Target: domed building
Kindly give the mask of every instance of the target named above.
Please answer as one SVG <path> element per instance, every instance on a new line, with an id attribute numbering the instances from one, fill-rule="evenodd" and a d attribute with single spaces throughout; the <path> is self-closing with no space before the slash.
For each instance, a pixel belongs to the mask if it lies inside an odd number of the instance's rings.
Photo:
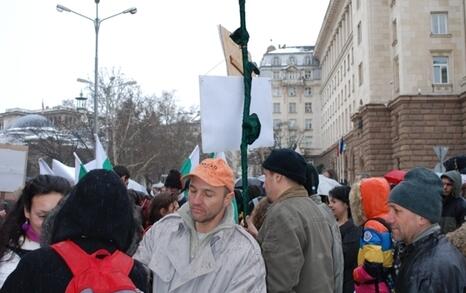
<path id="1" fill-rule="evenodd" d="M 29 114 L 27 115 L 26 115 L 16 119 L 8 129 L 20 129 L 35 128 L 33 129 L 49 128 L 53 127 L 52 123 L 45 117 L 41 115 L 37 114 Z"/>

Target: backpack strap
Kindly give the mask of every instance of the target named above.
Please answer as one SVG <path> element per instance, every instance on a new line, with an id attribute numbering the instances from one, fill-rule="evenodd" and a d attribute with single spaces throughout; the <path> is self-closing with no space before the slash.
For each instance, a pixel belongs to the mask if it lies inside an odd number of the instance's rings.
<path id="1" fill-rule="evenodd" d="M 111 263 L 113 268 L 119 268 L 117 269 L 126 275 L 129 276 L 134 264 L 134 260 L 130 257 L 124 253 L 118 250 L 117 250 L 108 258 Z"/>
<path id="2" fill-rule="evenodd" d="M 390 226 L 385 219 L 384 219 L 380 217 L 373 217 L 375 218 L 371 218 L 365 221 L 361 226 L 362 227 L 364 227 L 366 223 L 372 220 L 376 221 L 380 223 L 391 233 L 392 231 Z"/>
<path id="3" fill-rule="evenodd" d="M 66 263 L 74 276 L 78 275 L 89 268 L 91 266 L 91 262 L 90 255 L 84 251 L 76 244 L 70 240 L 66 240 L 52 245 L 51 244 L 51 248 L 55 250 L 63 259 Z M 102 254 L 111 255 L 105 250 L 97 250 L 93 255 Z"/>

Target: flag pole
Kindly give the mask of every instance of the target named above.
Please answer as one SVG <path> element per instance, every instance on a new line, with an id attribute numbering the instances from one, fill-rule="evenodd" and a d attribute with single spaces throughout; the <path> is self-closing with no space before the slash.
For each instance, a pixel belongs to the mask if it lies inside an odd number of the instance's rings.
<path id="1" fill-rule="evenodd" d="M 248 60 L 248 50 L 247 46 L 249 39 L 249 35 L 246 28 L 245 5 L 246 0 L 239 0 L 240 12 L 240 27 L 230 35 L 230 38 L 241 47 L 242 53 L 244 92 L 244 103 L 242 125 L 242 136 L 240 149 L 241 157 L 242 185 L 243 195 L 242 193 L 244 211 L 246 215 L 249 214 L 249 209 L 248 204 L 249 200 L 248 191 L 248 177 L 247 146 L 253 143 L 259 136 L 261 126 L 258 116 L 254 113 L 250 115 L 251 92 L 252 78 L 252 72 L 259 74 L 257 66 Z"/>

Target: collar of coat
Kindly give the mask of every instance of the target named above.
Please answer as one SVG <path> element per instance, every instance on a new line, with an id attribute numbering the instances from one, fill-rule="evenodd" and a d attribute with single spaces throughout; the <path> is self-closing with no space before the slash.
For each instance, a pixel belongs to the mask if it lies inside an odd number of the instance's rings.
<path id="1" fill-rule="evenodd" d="M 278 198 L 275 202 L 280 202 L 289 198 L 298 197 L 309 197 L 307 190 L 301 185 L 297 186 L 291 187 L 283 192 Z"/>

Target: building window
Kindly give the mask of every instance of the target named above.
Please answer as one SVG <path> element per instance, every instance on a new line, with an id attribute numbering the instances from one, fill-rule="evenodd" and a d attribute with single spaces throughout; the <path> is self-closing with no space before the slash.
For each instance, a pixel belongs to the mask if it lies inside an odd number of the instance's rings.
<path id="1" fill-rule="evenodd" d="M 312 119 L 305 119 L 305 123 L 304 127 L 307 131 L 308 130 L 312 129 Z"/>
<path id="2" fill-rule="evenodd" d="M 288 87 L 288 96 L 291 97 L 295 97 L 296 95 L 296 88 L 294 87 Z"/>
<path id="3" fill-rule="evenodd" d="M 305 56 L 304 65 L 311 65 L 311 56 Z"/>
<path id="4" fill-rule="evenodd" d="M 273 65 L 276 66 L 280 66 L 281 64 L 281 62 L 280 57 L 276 56 L 274 57 L 273 58 Z"/>
<path id="5" fill-rule="evenodd" d="M 447 84 L 449 83 L 448 72 L 448 57 L 444 56 L 434 56 L 433 59 L 433 83 L 436 84 Z"/>
<path id="6" fill-rule="evenodd" d="M 360 0 L 357 0 L 356 2 L 356 6 L 358 10 L 360 7 Z"/>
<path id="7" fill-rule="evenodd" d="M 292 102 L 293 103 L 289 103 L 289 113 L 296 113 L 296 103 Z"/>
<path id="8" fill-rule="evenodd" d="M 362 26 L 360 21 L 357 26 L 357 36 L 358 44 L 360 44 L 362 40 Z"/>
<path id="9" fill-rule="evenodd" d="M 306 80 L 310 80 L 312 78 L 311 71 L 310 70 L 306 70 L 305 73 L 305 78 Z"/>
<path id="10" fill-rule="evenodd" d="M 431 14 L 432 22 L 432 34 L 447 34 L 448 32 L 447 24 L 448 20 L 448 14 L 445 12 L 434 12 Z"/>
<path id="11" fill-rule="evenodd" d="M 294 56 L 290 56 L 288 60 L 288 64 L 291 65 L 295 65 L 296 63 L 296 58 Z"/>
<path id="12" fill-rule="evenodd" d="M 395 18 L 392 22 L 392 46 L 395 46 L 397 43 L 397 21 Z"/>
<path id="13" fill-rule="evenodd" d="M 347 59 L 347 65 L 348 63 L 347 71 L 351 70 L 350 69 L 350 54 L 348 54 Z"/>
<path id="14" fill-rule="evenodd" d="M 296 119 L 289 119 L 288 121 L 288 125 L 290 129 L 295 129 L 297 128 L 297 124 Z"/>
<path id="15" fill-rule="evenodd" d="M 273 128 L 275 129 L 279 129 L 281 125 L 281 120 L 279 119 L 273 119 Z"/>
<path id="16" fill-rule="evenodd" d="M 305 136 L 303 140 L 303 144 L 304 148 L 311 148 L 312 144 L 312 136 Z"/>
<path id="17" fill-rule="evenodd" d="M 359 85 L 360 87 L 363 83 L 363 66 L 362 62 L 361 62 L 358 67 L 358 71 Z"/>
<path id="18" fill-rule="evenodd" d="M 312 103 L 308 102 L 306 103 L 305 104 L 305 113 L 312 113 Z"/>
<path id="19" fill-rule="evenodd" d="M 280 79 L 280 72 L 278 71 L 274 71 L 273 74 L 273 79 L 276 80 Z"/>
<path id="20" fill-rule="evenodd" d="M 312 89 L 310 87 L 306 87 L 304 90 L 304 96 L 308 97 L 312 96 Z"/>
<path id="21" fill-rule="evenodd" d="M 280 103 L 273 103 L 273 113 L 280 113 Z"/>
<path id="22" fill-rule="evenodd" d="M 280 97 L 280 88 L 278 87 L 273 87 L 273 96 L 276 97 Z"/>
<path id="23" fill-rule="evenodd" d="M 398 93 L 399 91 L 399 64 L 398 55 L 394 60 L 394 76 L 393 85 L 395 93 Z"/>
<path id="24" fill-rule="evenodd" d="M 356 91 L 355 90 L 355 80 L 354 82 L 355 78 L 354 73 L 352 76 L 352 92 Z"/>

